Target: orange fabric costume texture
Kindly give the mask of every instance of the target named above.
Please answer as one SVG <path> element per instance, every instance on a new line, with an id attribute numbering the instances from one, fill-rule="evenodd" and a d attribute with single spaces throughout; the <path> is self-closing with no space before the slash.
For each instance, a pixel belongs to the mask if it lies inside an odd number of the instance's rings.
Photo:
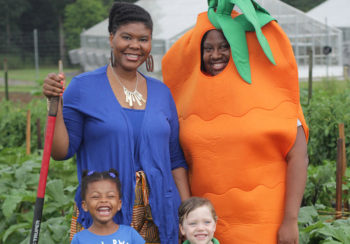
<path id="1" fill-rule="evenodd" d="M 197 24 L 175 43 L 162 60 L 163 79 L 171 90 L 178 110 L 180 126 L 180 140 L 190 171 L 190 184 L 193 195 L 211 199 L 218 215 L 218 221 L 215 236 L 222 244 L 236 244 L 254 243 L 271 244 L 276 243 L 278 229 L 283 217 L 286 176 L 286 156 L 295 141 L 297 129 L 297 118 L 301 121 L 307 137 L 308 131 L 300 105 L 297 67 L 291 46 L 287 37 L 275 20 L 261 28 L 268 41 L 277 65 L 271 64 L 264 54 L 253 32 L 246 32 L 252 78 L 252 84 L 245 83 L 239 75 L 231 58 L 225 70 L 215 76 L 209 76 L 201 72 L 201 55 L 200 46 L 203 35 L 210 29 L 214 29 L 205 12 L 198 16 Z"/>

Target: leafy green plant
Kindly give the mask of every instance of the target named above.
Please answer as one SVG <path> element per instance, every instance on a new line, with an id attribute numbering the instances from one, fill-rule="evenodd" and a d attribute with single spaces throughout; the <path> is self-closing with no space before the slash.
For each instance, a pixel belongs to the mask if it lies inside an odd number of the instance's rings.
<path id="1" fill-rule="evenodd" d="M 41 124 L 40 133 L 42 143 L 44 139 L 44 129 L 46 121 L 46 103 L 44 99 L 33 99 L 30 103 L 26 104 L 15 102 L 2 100 L 0 103 L 0 118 L 1 116 L 0 125 L 0 151 L 6 148 L 11 147 L 17 147 L 25 145 L 26 137 L 26 131 L 27 111 L 30 110 L 31 112 L 31 149 L 34 150 L 38 147 L 38 134 L 36 122 L 39 118 Z"/>
<path id="2" fill-rule="evenodd" d="M 350 103 L 350 82 L 345 82 L 341 83 L 333 81 L 323 81 L 317 85 L 317 87 L 313 89 L 313 96 L 309 104 L 307 104 L 307 93 L 306 89 L 301 89 L 301 98 L 304 114 L 310 129 L 310 134 L 309 138 L 308 151 L 311 164 L 322 164 L 323 160 L 336 160 L 337 146 L 337 138 L 339 137 L 338 126 L 339 123 L 344 123 L 345 127 L 345 138 L 347 150 L 347 158 L 350 158 L 350 115 L 349 111 Z"/>
<path id="3" fill-rule="evenodd" d="M 325 160 L 322 165 L 309 165 L 308 170 L 308 176 L 307 183 L 304 194 L 302 205 L 306 206 L 318 204 L 322 204 L 331 207 L 334 202 L 335 197 L 336 183 L 335 179 L 336 177 L 336 161 L 331 161 Z"/>
<path id="4" fill-rule="evenodd" d="M 334 217 L 330 215 L 323 216 L 318 214 L 317 210 L 326 208 L 319 204 L 318 206 L 309 206 L 301 208 L 299 214 L 299 218 L 300 242 L 302 244 L 339 244 L 350 243 L 350 219 L 342 219 L 334 220 Z"/>
<path id="5" fill-rule="evenodd" d="M 28 243 L 29 241 L 33 217 L 34 207 L 41 163 L 41 156 L 37 154 L 29 155 L 25 155 L 25 148 L 6 148 L 0 152 L 0 217 L 2 220 L 0 226 L 0 244 L 4 243 L 9 244 Z M 61 162 L 51 161 L 48 177 L 42 223 L 39 243 L 69 243 L 69 227 L 73 206 L 75 189 L 77 185 L 75 162 L 74 159 Z"/>

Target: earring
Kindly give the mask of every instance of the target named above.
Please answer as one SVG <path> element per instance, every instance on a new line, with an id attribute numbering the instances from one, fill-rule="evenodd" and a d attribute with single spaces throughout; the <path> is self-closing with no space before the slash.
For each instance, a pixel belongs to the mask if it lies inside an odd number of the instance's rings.
<path id="1" fill-rule="evenodd" d="M 150 53 L 146 59 L 146 68 L 148 72 L 153 72 L 154 68 L 154 62 L 153 57 Z"/>
<path id="2" fill-rule="evenodd" d="M 111 48 L 110 60 L 112 67 L 115 67 L 115 58 L 113 52 L 113 48 Z"/>

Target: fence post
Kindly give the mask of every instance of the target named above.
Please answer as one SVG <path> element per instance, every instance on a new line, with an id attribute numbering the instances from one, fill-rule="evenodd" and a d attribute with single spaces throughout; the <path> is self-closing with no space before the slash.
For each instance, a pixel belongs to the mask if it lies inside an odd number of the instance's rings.
<path id="1" fill-rule="evenodd" d="M 40 118 L 37 118 L 36 122 L 37 130 L 37 147 L 38 149 L 42 149 L 41 136 L 41 129 L 40 122 Z"/>
<path id="2" fill-rule="evenodd" d="M 5 91 L 5 98 L 8 102 L 9 99 L 8 88 L 8 71 L 7 60 L 5 57 L 4 62 L 4 75 Z"/>
<path id="3" fill-rule="evenodd" d="M 309 65 L 308 82 L 308 104 L 309 104 L 312 97 L 312 78 L 313 62 L 313 53 L 312 48 L 310 48 L 308 49 L 309 59 Z"/>
<path id="4" fill-rule="evenodd" d="M 345 124 L 341 123 L 339 125 L 339 138 L 343 139 L 342 140 L 342 170 L 343 184 L 346 184 L 346 181 L 345 176 L 347 167 L 346 154 L 346 146 L 344 125 Z M 349 209 L 349 203 L 347 199 L 345 200 L 344 201 L 344 211 L 348 211 Z M 344 195 L 348 196 L 348 190 L 344 190 Z"/>
<path id="5" fill-rule="evenodd" d="M 27 112 L 27 116 L 26 133 L 26 153 L 28 156 L 31 152 L 30 153 L 31 143 L 31 112 L 29 109 Z"/>
<path id="6" fill-rule="evenodd" d="M 335 218 L 338 219 L 342 217 L 342 173 L 342 159 L 343 155 L 342 151 L 343 147 L 342 148 L 343 140 L 340 138 L 338 138 L 337 143 L 337 152 L 336 171 L 336 213 Z"/>
<path id="7" fill-rule="evenodd" d="M 39 62 L 38 45 L 38 34 L 37 29 L 34 29 L 33 33 L 34 37 L 34 53 L 35 63 L 36 77 L 36 81 L 40 80 L 39 79 Z"/>

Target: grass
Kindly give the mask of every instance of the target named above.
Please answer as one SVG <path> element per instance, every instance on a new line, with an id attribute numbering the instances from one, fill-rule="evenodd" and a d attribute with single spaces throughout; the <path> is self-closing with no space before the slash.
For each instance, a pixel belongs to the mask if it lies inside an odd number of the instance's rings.
<path id="1" fill-rule="evenodd" d="M 39 85 L 35 86 L 29 86 L 25 85 L 23 86 L 9 86 L 9 92 L 32 92 L 34 90 L 38 89 Z M 3 92 L 5 91 L 5 87 L 1 85 L 0 87 L 0 91 Z"/>
<path id="2" fill-rule="evenodd" d="M 8 78 L 10 79 L 22 81 L 36 81 L 36 70 L 34 69 L 15 69 L 13 70 L 9 70 L 8 73 Z M 38 81 L 43 81 L 47 75 L 47 74 L 52 73 L 56 73 L 58 72 L 57 67 L 47 67 L 43 68 L 40 68 L 39 71 L 38 77 Z M 79 72 L 79 70 L 75 68 L 76 69 L 64 69 L 65 75 L 66 73 L 67 82 L 69 82 L 72 78 L 74 76 Z M 4 76 L 4 71 L 0 69 L 0 77 L 3 78 Z"/>
<path id="3" fill-rule="evenodd" d="M 8 80 L 22 81 L 21 85 L 11 85 L 11 82 L 9 82 L 9 92 L 31 92 L 35 90 L 41 89 L 41 85 L 46 76 L 50 73 L 57 73 L 57 67 L 47 67 L 43 68 L 40 68 L 38 76 L 39 78 L 36 83 L 36 69 L 14 69 L 8 71 Z M 66 85 L 70 82 L 73 77 L 79 73 L 79 70 L 75 68 L 76 69 L 65 69 L 64 71 L 66 75 Z M 5 92 L 5 86 L 0 84 L 0 92 Z M 4 71 L 0 69 L 0 78 L 4 79 Z"/>
<path id="4" fill-rule="evenodd" d="M 319 81 L 314 81 L 312 84 L 312 96 L 313 98 L 315 92 L 318 91 L 323 91 L 323 94 L 324 92 L 326 96 L 332 96 L 337 94 L 341 94 L 349 90 L 350 88 L 350 80 L 324 79 L 323 79 Z M 300 100 L 301 104 L 305 105 L 308 104 L 308 94 L 309 96 L 308 82 L 301 82 L 299 83 L 300 91 Z"/>
<path id="5" fill-rule="evenodd" d="M 319 81 L 314 81 L 312 84 L 312 88 L 315 89 L 335 89 L 339 91 L 343 90 L 350 87 L 350 80 L 345 81 L 347 80 L 328 79 L 323 79 Z M 308 89 L 308 82 L 300 82 L 299 84 L 301 89 Z"/>

